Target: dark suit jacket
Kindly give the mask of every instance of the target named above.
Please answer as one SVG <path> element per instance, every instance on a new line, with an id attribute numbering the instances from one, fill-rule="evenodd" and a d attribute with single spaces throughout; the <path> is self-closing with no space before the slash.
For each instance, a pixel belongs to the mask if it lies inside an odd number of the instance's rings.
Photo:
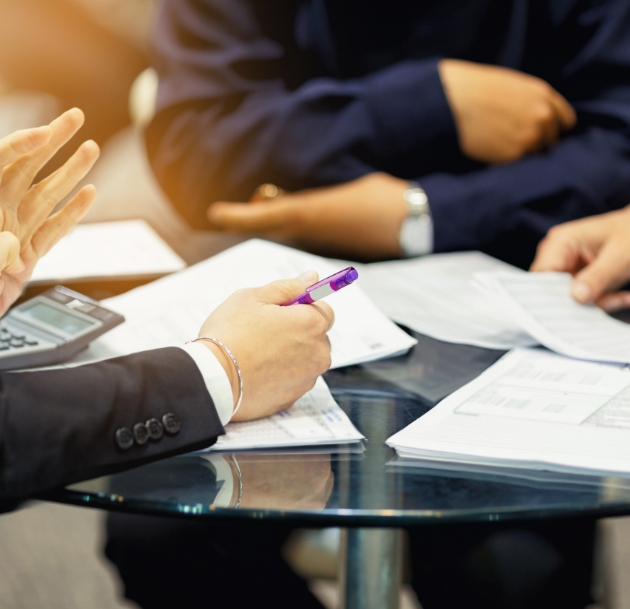
<path id="1" fill-rule="evenodd" d="M 195 226 L 206 227 L 205 208 L 215 200 L 247 200 L 256 186 L 269 181 L 291 190 L 344 182 L 377 170 L 419 181 L 428 194 L 435 221 L 435 251 L 478 249 L 525 267 L 532 260 L 535 246 L 552 224 L 617 208 L 630 202 L 630 2 L 622 0 L 165 0 L 154 35 L 156 64 L 160 77 L 158 113 L 146 136 L 155 173 L 183 215 Z M 511 67 L 543 78 L 567 97 L 579 113 L 578 127 L 550 151 L 505 165 L 485 166 L 469 161 L 459 152 L 454 122 L 437 72 L 437 60 L 446 57 Z"/>
<path id="2" fill-rule="evenodd" d="M 199 369 L 187 353 L 177 348 L 164 348 L 69 369 L 0 374 L 0 507 L 51 488 L 133 467 L 160 458 L 203 448 L 213 444 L 224 431 Z M 173 413 L 181 423 L 177 434 L 164 434 L 161 439 L 121 450 L 115 439 L 116 431 L 123 427 L 132 429 L 135 424 L 153 418 L 160 420 L 166 413 Z"/>

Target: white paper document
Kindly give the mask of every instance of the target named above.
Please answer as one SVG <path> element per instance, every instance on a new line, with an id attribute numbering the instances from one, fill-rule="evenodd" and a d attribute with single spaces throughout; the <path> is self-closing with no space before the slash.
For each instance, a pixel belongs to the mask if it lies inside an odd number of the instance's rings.
<path id="1" fill-rule="evenodd" d="M 409 260 L 369 264 L 361 267 L 361 286 L 383 312 L 396 321 L 405 325 L 418 332 L 446 342 L 468 344 L 487 348 L 502 349 L 535 345 L 536 341 L 529 335 L 484 292 L 477 288 L 473 279 L 476 273 L 496 271 L 523 274 L 521 270 L 479 252 L 463 252 L 459 253 L 439 254 Z"/>
<path id="2" fill-rule="evenodd" d="M 161 279 L 102 302 L 105 306 L 124 315 L 126 319 L 124 323 L 93 342 L 87 351 L 75 358 L 75 362 L 92 361 L 148 349 L 180 345 L 197 336 L 203 322 L 213 310 L 238 288 L 259 286 L 278 279 L 295 277 L 309 269 L 318 270 L 322 279 L 342 269 L 323 258 L 261 240 L 250 240 L 180 272 Z M 360 289 L 361 276 L 357 282 L 328 297 L 325 301 L 335 310 L 335 323 L 329 334 L 332 347 L 332 367 L 339 367 L 387 357 L 404 352 L 416 344 L 415 340 L 400 329 L 383 314 Z"/>
<path id="3" fill-rule="evenodd" d="M 390 438 L 386 443 L 395 448 L 401 457 L 445 462 L 523 468 L 552 471 L 630 474 L 630 371 L 625 367 L 577 361 L 538 349 L 518 349 L 509 353 L 474 380 L 445 399 L 425 415 Z"/>
<path id="4" fill-rule="evenodd" d="M 337 405 L 324 380 L 319 378 L 315 387 L 288 410 L 258 421 L 231 423 L 226 426 L 226 435 L 219 437 L 218 442 L 207 450 L 212 451 L 221 450 L 226 451 L 312 445 L 329 445 L 353 443 L 364 439 L 363 435 L 356 429 L 342 409 Z"/>
<path id="5" fill-rule="evenodd" d="M 112 278 L 142 277 L 172 273 L 187 267 L 185 263 L 155 232 L 147 223 L 141 220 L 130 220 L 79 225 L 40 260 L 33 273 L 31 283 L 45 283 Z"/>
<path id="6" fill-rule="evenodd" d="M 571 276 L 565 273 L 527 273 L 515 274 L 494 273 L 477 275 L 477 279 L 494 292 L 498 300 L 517 323 L 541 344 L 558 353 L 574 358 L 607 362 L 630 363 L 630 325 L 613 318 L 594 305 L 586 306 L 578 303 L 570 296 Z"/>

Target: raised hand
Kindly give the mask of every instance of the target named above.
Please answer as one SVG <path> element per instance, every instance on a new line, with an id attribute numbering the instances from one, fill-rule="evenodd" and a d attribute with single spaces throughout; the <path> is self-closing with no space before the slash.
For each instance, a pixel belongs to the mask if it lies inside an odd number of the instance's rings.
<path id="1" fill-rule="evenodd" d="M 561 132 L 571 129 L 576 124 L 576 116 L 572 107 L 564 97 L 543 80 L 512 69 L 457 60 L 446 59 L 439 62 L 439 74 L 457 126 L 460 148 L 465 155 L 475 160 L 490 164 L 510 162 L 529 154 L 547 149 L 556 142 Z"/>
<path id="2" fill-rule="evenodd" d="M 84 115 L 79 109 L 72 109 L 57 118 L 48 126 L 16 132 L 0 141 L 0 234 L 9 233 L 14 237 L 5 236 L 0 242 L 0 261 L 5 263 L 0 269 L 0 315 L 4 313 L 19 296 L 25 283 L 29 280 L 36 263 L 62 237 L 70 231 L 87 211 L 97 193 L 92 185 L 84 187 L 57 213 L 50 215 L 56 206 L 84 177 L 99 157 L 99 147 L 92 141 L 84 142 L 63 166 L 37 184 L 33 184 L 35 177 L 42 168 L 74 135 L 84 122 Z M 19 245 L 19 256 L 15 257 L 16 241 Z"/>

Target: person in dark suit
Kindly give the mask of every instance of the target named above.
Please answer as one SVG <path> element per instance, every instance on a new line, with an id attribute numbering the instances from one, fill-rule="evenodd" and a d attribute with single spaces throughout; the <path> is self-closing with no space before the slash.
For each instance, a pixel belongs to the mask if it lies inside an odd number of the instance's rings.
<path id="1" fill-rule="evenodd" d="M 624 0 L 390 0 L 270 0 L 166 0 L 162 5 L 153 38 L 160 84 L 156 117 L 146 133 L 153 169 L 171 199 L 193 226 L 278 236 L 309 248 L 354 257 L 381 258 L 458 250 L 477 249 L 525 268 L 532 262 L 537 244 L 552 225 L 621 207 L 630 197 L 630 79 L 630 5 Z M 417 182 L 429 201 L 420 229 L 402 235 L 402 225 L 415 226 L 417 216 L 404 199 L 409 179 Z M 273 201 L 236 205 L 214 201 L 247 201 L 259 185 L 269 182 L 287 191 Z"/>
<path id="2" fill-rule="evenodd" d="M 0 374 L 0 509 L 10 509 L 29 496 L 66 484 L 136 466 L 163 457 L 208 447 L 216 441 L 227 421 L 256 419 L 285 409 L 315 385 L 316 378 L 330 366 L 330 347 L 326 334 L 333 321 L 332 310 L 325 304 L 287 309 L 276 306 L 304 292 L 317 275 L 310 272 L 295 280 L 279 281 L 257 289 L 239 291 L 216 309 L 203 324 L 199 337 L 214 337 L 219 344 L 203 339 L 185 346 L 154 350 L 69 369 Z M 85 120 L 81 111 L 73 108 L 45 127 L 16 133 L 0 141 L 0 315 L 17 299 L 38 260 L 85 215 L 96 194 L 92 186 L 84 186 L 59 212 L 49 214 L 87 173 L 98 157 L 98 146 L 93 142 L 84 142 L 63 166 L 36 185 L 31 184 L 42 167 L 77 131 Z M 241 373 L 244 390 L 238 387 Z M 223 345 L 229 345 L 231 356 Z"/>

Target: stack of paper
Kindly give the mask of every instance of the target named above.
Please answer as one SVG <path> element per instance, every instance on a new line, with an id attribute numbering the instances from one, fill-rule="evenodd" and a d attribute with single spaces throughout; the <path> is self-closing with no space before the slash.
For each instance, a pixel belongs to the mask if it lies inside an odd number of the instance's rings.
<path id="1" fill-rule="evenodd" d="M 487 348 L 502 349 L 535 345 L 536 341 L 496 304 L 496 299 L 479 290 L 474 281 L 475 273 L 500 271 L 520 276 L 525 272 L 479 252 L 462 253 L 438 254 L 422 258 L 365 265 L 360 268 L 361 286 L 383 312 L 396 321 L 428 336 L 447 342 L 469 344 Z"/>
<path id="2" fill-rule="evenodd" d="M 79 225 L 68 235 L 61 240 L 36 266 L 30 282 L 34 284 L 105 279 L 154 277 L 176 272 L 186 267 L 185 263 L 153 230 L 148 224 L 141 220 L 122 221 Z"/>
<path id="3" fill-rule="evenodd" d="M 630 370 L 616 366 L 577 361 L 540 350 L 515 350 L 505 356 L 476 379 L 451 395 L 422 417 L 389 439 L 386 443 L 395 448 L 401 457 L 450 463 L 535 469 L 565 472 L 584 471 L 599 473 L 630 474 Z"/>
<path id="4" fill-rule="evenodd" d="M 216 444 L 207 450 L 220 450 L 227 451 L 311 445 L 336 445 L 357 442 L 365 438 L 351 423 L 347 416 L 334 400 L 324 380 L 320 378 L 312 391 L 307 394 L 288 410 L 257 421 L 238 423 L 231 423 L 226 426 L 226 435 L 220 437 Z"/>
<path id="5" fill-rule="evenodd" d="M 483 273 L 475 276 L 521 328 L 543 345 L 556 352 L 574 358 L 607 362 L 630 363 L 630 325 L 613 318 L 597 307 L 578 304 L 570 295 L 572 276 L 564 273 L 490 273 Z"/>
<path id="6" fill-rule="evenodd" d="M 104 305 L 124 315 L 126 322 L 92 343 L 87 351 L 76 357 L 75 362 L 91 361 L 130 353 L 142 350 L 182 344 L 197 336 L 204 321 L 212 311 L 237 289 L 259 286 L 278 279 L 295 277 L 309 269 L 317 270 L 323 278 L 341 269 L 323 258 L 261 240 L 250 240 L 189 268 L 105 301 Z M 380 312 L 360 288 L 361 276 L 359 281 L 328 297 L 325 301 L 334 309 L 336 321 L 329 335 L 332 347 L 332 367 L 341 367 L 400 354 L 412 347 L 417 341 L 405 333 Z"/>

